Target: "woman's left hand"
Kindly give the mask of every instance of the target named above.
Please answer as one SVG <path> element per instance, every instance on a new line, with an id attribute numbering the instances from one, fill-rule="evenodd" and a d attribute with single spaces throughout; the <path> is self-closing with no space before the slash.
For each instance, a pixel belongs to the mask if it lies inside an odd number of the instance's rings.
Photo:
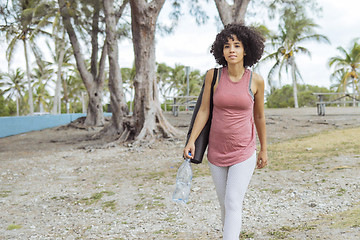
<path id="1" fill-rule="evenodd" d="M 267 152 L 268 151 L 265 151 L 261 150 L 258 155 L 257 160 L 257 168 L 259 169 L 264 168 L 267 164 L 268 159 Z"/>

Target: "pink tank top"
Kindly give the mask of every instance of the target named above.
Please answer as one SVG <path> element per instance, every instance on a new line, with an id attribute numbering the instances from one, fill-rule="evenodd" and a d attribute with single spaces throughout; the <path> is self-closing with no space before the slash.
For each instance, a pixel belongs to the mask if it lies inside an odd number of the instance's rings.
<path id="1" fill-rule="evenodd" d="M 230 166 L 246 160 L 251 157 L 256 149 L 256 137 L 253 116 L 254 97 L 250 88 L 251 84 L 252 74 L 251 70 L 246 69 L 240 81 L 238 82 L 232 82 L 229 77 L 227 67 L 223 67 L 218 85 L 214 93 L 213 100 L 214 105 L 213 110 L 212 120 L 209 137 L 208 154 L 208 159 L 210 163 L 221 167 Z"/>

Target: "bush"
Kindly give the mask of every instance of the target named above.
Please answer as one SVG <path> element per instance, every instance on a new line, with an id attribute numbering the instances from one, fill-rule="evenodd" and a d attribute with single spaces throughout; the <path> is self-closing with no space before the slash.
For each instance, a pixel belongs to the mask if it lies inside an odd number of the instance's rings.
<path id="1" fill-rule="evenodd" d="M 294 107 L 293 87 L 290 85 L 286 85 L 279 89 L 272 89 L 270 94 L 268 95 L 266 104 L 268 108 L 281 108 Z M 327 93 L 331 91 L 324 87 L 320 87 L 311 85 L 298 85 L 298 101 L 299 107 L 316 107 L 317 97 L 311 93 L 318 92 L 322 92 Z"/>
<path id="2" fill-rule="evenodd" d="M 2 96 L 4 95 L 0 95 L 0 116 L 11 116 L 16 115 L 16 102 L 12 100 L 7 100 Z"/>

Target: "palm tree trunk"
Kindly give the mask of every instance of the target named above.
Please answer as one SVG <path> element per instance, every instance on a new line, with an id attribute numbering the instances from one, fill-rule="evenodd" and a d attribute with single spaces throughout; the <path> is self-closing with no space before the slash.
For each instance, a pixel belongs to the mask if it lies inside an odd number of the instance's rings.
<path id="1" fill-rule="evenodd" d="M 67 84 L 65 80 L 62 80 L 64 95 L 65 105 L 67 113 L 69 113 L 68 110 L 68 102 L 69 98 L 68 97 Z M 60 114 L 61 112 L 61 107 L 60 109 Z"/>
<path id="2" fill-rule="evenodd" d="M 356 105 L 356 91 L 355 78 L 353 78 L 353 83 L 352 81 L 353 89 L 353 107 L 357 106 Z"/>
<path id="3" fill-rule="evenodd" d="M 65 53 L 64 44 L 65 46 L 64 41 L 61 41 L 61 43 L 59 49 L 60 52 L 59 53 L 58 66 L 57 77 L 55 93 L 54 102 L 52 113 L 55 114 L 59 114 L 61 113 L 60 96 L 61 81 L 62 67 L 64 57 Z"/>
<path id="4" fill-rule="evenodd" d="M 29 99 L 28 101 L 30 113 L 30 115 L 33 115 L 34 113 L 33 98 L 33 94 L 32 90 L 31 81 L 29 65 L 26 40 L 24 38 L 23 42 L 24 46 L 24 50 L 26 66 L 26 74 L 28 82 Z"/>
<path id="5" fill-rule="evenodd" d="M 17 116 L 19 116 L 19 97 L 17 93 L 16 96 L 16 106 L 17 112 Z"/>
<path id="6" fill-rule="evenodd" d="M 298 101 L 298 96 L 297 98 L 298 93 L 297 88 L 296 71 L 295 73 L 296 70 L 295 61 L 294 57 L 291 57 L 290 62 L 291 60 L 292 72 L 293 89 L 294 103 L 295 108 L 299 108 Z"/>

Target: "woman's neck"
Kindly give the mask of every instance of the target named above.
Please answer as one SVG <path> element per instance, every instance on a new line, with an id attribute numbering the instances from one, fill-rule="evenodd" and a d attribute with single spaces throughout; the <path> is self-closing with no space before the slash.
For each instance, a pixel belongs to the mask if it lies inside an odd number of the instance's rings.
<path id="1" fill-rule="evenodd" d="M 228 74 L 232 79 L 237 80 L 241 79 L 241 78 L 243 75 L 245 71 L 245 69 L 243 65 L 244 64 L 235 64 L 231 65 L 228 65 Z"/>

